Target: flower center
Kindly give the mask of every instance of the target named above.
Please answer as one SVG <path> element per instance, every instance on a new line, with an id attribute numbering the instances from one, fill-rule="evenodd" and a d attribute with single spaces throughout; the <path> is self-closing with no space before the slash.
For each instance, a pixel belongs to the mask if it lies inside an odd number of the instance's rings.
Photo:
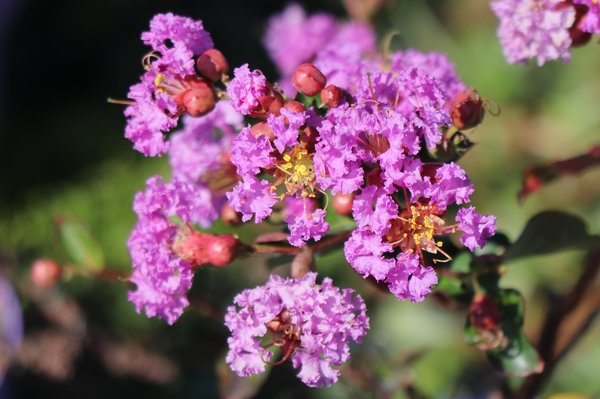
<path id="1" fill-rule="evenodd" d="M 288 193 L 292 195 L 301 192 L 301 197 L 315 197 L 314 191 L 315 189 L 315 175 L 314 164 L 312 158 L 312 154 L 305 149 L 297 145 L 287 154 L 283 154 L 283 160 L 278 166 L 281 171 L 285 173 L 285 185 Z"/>
<path id="2" fill-rule="evenodd" d="M 288 359 L 293 353 L 296 348 L 300 345 L 301 329 L 291 322 L 291 314 L 289 310 L 283 309 L 276 317 L 265 325 L 271 336 L 271 341 L 262 347 L 267 350 L 272 347 L 276 347 L 280 348 L 282 358 L 274 362 L 268 362 L 263 359 L 263 362 L 272 365 L 279 365 Z"/>

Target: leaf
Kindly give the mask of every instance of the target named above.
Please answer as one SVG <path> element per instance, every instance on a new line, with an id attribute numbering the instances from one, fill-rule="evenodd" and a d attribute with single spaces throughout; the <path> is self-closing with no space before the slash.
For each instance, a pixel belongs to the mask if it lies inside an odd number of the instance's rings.
<path id="1" fill-rule="evenodd" d="M 87 272 L 97 273 L 103 270 L 105 265 L 105 260 L 103 250 L 91 234 L 86 226 L 79 222 L 67 219 L 58 219 L 57 224 L 60 242 L 65 251 L 74 265 Z"/>
<path id="2" fill-rule="evenodd" d="M 493 365 L 508 375 L 524 377 L 533 374 L 539 373 L 544 369 L 544 364 L 536 350 L 526 337 L 521 330 L 518 336 L 512 338 L 506 348 L 502 350 L 495 350 L 488 352 L 488 358 Z"/>
<path id="3" fill-rule="evenodd" d="M 528 222 L 520 236 L 507 250 L 503 256 L 504 261 L 508 261 L 529 256 L 551 253 L 571 249 L 582 249 L 596 246 L 600 246 L 600 236 L 588 234 L 585 222 L 576 216 L 561 212 L 555 211 L 546 211 L 533 216 Z"/>
<path id="4" fill-rule="evenodd" d="M 507 345 L 488 352 L 488 357 L 491 363 L 508 375 L 521 376 L 525 376 L 541 372 L 543 369 L 544 365 L 537 351 L 522 331 L 525 307 L 523 298 L 519 292 L 513 289 L 500 289 L 496 299 L 501 311 L 501 328 L 507 341 Z"/>

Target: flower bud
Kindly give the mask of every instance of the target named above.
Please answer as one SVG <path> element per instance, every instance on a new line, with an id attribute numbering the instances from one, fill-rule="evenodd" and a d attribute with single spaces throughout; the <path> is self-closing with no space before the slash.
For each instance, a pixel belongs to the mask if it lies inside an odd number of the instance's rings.
<path id="1" fill-rule="evenodd" d="M 31 269 L 31 278 L 34 284 L 40 287 L 47 288 L 53 287 L 59 280 L 61 278 L 62 272 L 61 266 L 54 260 L 47 258 L 40 258 L 33 263 Z"/>
<path id="2" fill-rule="evenodd" d="M 483 100 L 473 88 L 467 91 L 459 93 L 450 103 L 452 123 L 457 129 L 470 129 L 480 124 L 483 119 L 485 112 Z"/>
<path id="3" fill-rule="evenodd" d="M 320 93 L 321 99 L 324 105 L 325 105 L 329 108 L 334 108 L 340 105 L 344 97 L 342 89 L 334 85 L 329 85 L 323 89 Z"/>
<path id="4" fill-rule="evenodd" d="M 334 196 L 332 203 L 332 208 L 339 214 L 343 216 L 347 216 L 351 215 L 352 211 L 353 204 L 354 198 L 354 194 L 350 193 L 351 194 L 343 194 L 339 193 Z"/>
<path id="5" fill-rule="evenodd" d="M 266 119 L 269 114 L 279 115 L 280 111 L 284 104 L 283 98 L 278 92 L 273 91 L 270 95 L 264 96 L 259 97 L 259 102 L 261 109 L 251 113 L 250 116 L 258 118 Z"/>
<path id="6" fill-rule="evenodd" d="M 472 325 L 479 330 L 491 331 L 496 329 L 500 326 L 501 315 L 500 310 L 497 305 L 490 296 L 483 294 L 475 294 L 469 307 L 469 316 Z"/>
<path id="7" fill-rule="evenodd" d="M 575 47 L 582 46 L 588 43 L 593 35 L 589 32 L 583 31 L 579 27 L 584 17 L 588 12 L 589 10 L 587 6 L 583 4 L 568 4 L 575 8 L 576 15 L 575 16 L 575 20 L 572 27 L 569 29 L 569 33 L 571 40 L 571 47 Z"/>
<path id="8" fill-rule="evenodd" d="M 264 135 L 265 136 L 271 140 L 273 140 L 275 137 L 274 133 L 267 123 L 263 121 L 262 121 L 255 124 L 251 127 L 251 132 L 253 136 L 258 138 L 259 137 Z"/>
<path id="9" fill-rule="evenodd" d="M 227 73 L 229 68 L 228 62 L 222 53 L 218 50 L 213 48 L 206 51 L 198 57 L 196 64 L 200 75 L 212 81 L 217 81 L 221 79 L 223 75 Z"/>
<path id="10" fill-rule="evenodd" d="M 227 265 L 234 261 L 238 256 L 242 247 L 237 237 L 230 234 L 223 234 L 225 235 L 212 236 L 207 245 L 208 262 L 217 267 L 222 267 Z"/>
<path id="11" fill-rule="evenodd" d="M 227 203 L 221 208 L 220 217 L 224 224 L 228 226 L 236 226 L 242 223 L 241 213 L 237 212 L 232 206 Z"/>
<path id="12" fill-rule="evenodd" d="M 295 113 L 299 113 L 306 112 L 306 107 L 303 103 L 293 100 L 286 102 L 284 106 L 282 107 L 284 108 L 291 111 Z"/>
<path id="13" fill-rule="evenodd" d="M 198 117 L 208 113 L 214 109 L 216 102 L 215 96 L 212 87 L 207 84 L 202 85 L 200 84 L 188 90 L 183 94 L 182 101 L 187 113 L 193 117 Z"/>
<path id="14" fill-rule="evenodd" d="M 292 82 L 294 87 L 300 92 L 309 96 L 313 96 L 319 93 L 325 87 L 326 81 L 326 77 L 313 65 L 309 63 L 305 63 L 296 68 L 292 76 Z"/>
<path id="15" fill-rule="evenodd" d="M 185 228 L 180 230 L 175 238 L 173 245 L 173 251 L 184 261 L 192 265 L 192 269 L 197 269 L 201 266 L 209 262 L 206 248 L 212 236 L 212 235 Z"/>
<path id="16" fill-rule="evenodd" d="M 301 147 L 309 151 L 309 152 L 313 152 L 315 147 L 316 141 L 318 136 L 318 132 L 315 127 L 310 126 L 302 129 L 299 135 L 299 140 Z"/>

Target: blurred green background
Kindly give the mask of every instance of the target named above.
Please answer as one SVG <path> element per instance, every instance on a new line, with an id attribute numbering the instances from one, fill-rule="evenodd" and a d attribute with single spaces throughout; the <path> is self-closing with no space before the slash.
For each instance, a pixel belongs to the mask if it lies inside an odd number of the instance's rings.
<path id="1" fill-rule="evenodd" d="M 106 104 L 106 97 L 123 98 L 141 72 L 140 58 L 146 51 L 139 38 L 154 13 L 170 11 L 201 19 L 232 66 L 247 62 L 274 78 L 276 74 L 260 42 L 266 18 L 284 7 L 280 1 L 110 0 L 99 2 L 1 0 L 0 36 L 0 263 L 5 274 L 15 282 L 23 301 L 27 335 L 34 335 L 51 327 L 43 305 L 25 295 L 30 263 L 41 255 L 66 260 L 54 237 L 54 217 L 62 214 L 85 222 L 105 250 L 108 268 L 126 272 L 131 269 L 125 242 L 136 220 L 130 206 L 134 193 L 143 188 L 147 177 L 158 173 L 168 176 L 166 159 L 145 159 L 123 138 L 124 120 L 121 106 Z M 600 231 L 600 173 L 598 169 L 552 183 L 520 204 L 517 199 L 523 168 L 548 160 L 564 159 L 583 153 L 600 141 L 600 55 L 596 41 L 573 51 L 571 64 L 550 63 L 543 67 L 507 65 L 495 34 L 497 22 L 485 0 L 399 0 L 387 3 L 375 19 L 380 36 L 394 29 L 402 35 L 393 44 L 448 53 L 463 80 L 503 109 L 498 117 L 487 115 L 484 123 L 468 135 L 477 144 L 461 162 L 475 185 L 474 204 L 481 212 L 497 215 L 498 227 L 514 240 L 529 217 L 544 209 L 558 209 L 582 216 L 596 234 Z M 190 309 L 173 327 L 137 314 L 126 300 L 126 284 L 76 277 L 58 286 L 51 299 L 65 302 L 71 298 L 86 326 L 82 345 L 67 360 L 71 368 L 58 375 L 23 361 L 10 368 L 8 389 L 16 397 L 87 397 L 208 398 L 219 397 L 218 383 L 230 379 L 222 364 L 228 333 L 219 319 Z M 369 370 L 380 386 L 394 393 L 404 381 L 413 381 L 420 391 L 432 398 L 484 397 L 498 384 L 499 376 L 486 362 L 484 354 L 462 342 L 464 314 L 448 312 L 430 300 L 419 304 L 402 303 L 373 289 L 350 269 L 340 253 L 331 253 L 318 260 L 320 274 L 333 276 L 338 286 L 353 286 L 368 301 L 371 330 L 362 346 L 355 347 L 352 368 Z M 545 311 L 543 290 L 567 291 L 578 276 L 583 253 L 575 251 L 511 263 L 501 285 L 521 289 L 527 301 L 526 331 L 534 337 Z M 216 313 L 224 311 L 238 291 L 265 282 L 268 270 L 265 257 L 253 256 L 221 270 L 201 269 L 190 296 L 203 299 Z M 571 391 L 599 397 L 600 325 L 596 325 L 560 365 L 544 395 Z M 348 378 L 327 390 L 306 389 L 297 379 L 290 365 L 277 366 L 255 396 L 261 398 L 371 398 L 379 395 L 362 387 L 360 379 Z M 343 4 L 337 0 L 298 2 L 311 11 L 322 10 L 345 16 Z M 252 392 L 248 382 L 232 384 L 239 392 Z M 60 360 L 60 353 L 41 348 L 41 352 Z M 400 390 L 388 397 L 404 398 Z"/>

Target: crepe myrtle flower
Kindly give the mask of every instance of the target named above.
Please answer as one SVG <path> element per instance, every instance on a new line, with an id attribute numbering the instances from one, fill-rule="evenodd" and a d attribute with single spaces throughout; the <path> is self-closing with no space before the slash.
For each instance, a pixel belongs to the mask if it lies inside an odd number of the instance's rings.
<path id="1" fill-rule="evenodd" d="M 380 187 L 368 186 L 354 200 L 353 213 L 357 228 L 346 243 L 344 249 L 346 257 L 353 268 L 364 277 L 371 276 L 377 280 L 387 283 L 392 293 L 401 300 L 422 301 L 431 290 L 431 286 L 437 283 L 434 269 L 426 264 L 450 261 L 451 257 L 442 248 L 442 242 L 439 237 L 463 230 L 462 243 L 471 250 L 483 246 L 488 238 L 495 233 L 495 217 L 475 214 L 473 207 L 460 209 L 456 219 L 458 223 L 446 224 L 444 218 L 447 205 L 467 202 L 472 189 L 470 183 L 466 185 L 460 173 L 450 174 L 444 170 L 432 179 L 428 179 L 429 189 L 423 191 L 423 196 L 413 196 L 409 199 L 408 190 L 405 191 L 405 203 L 402 207 Z M 448 163 L 455 171 L 457 166 Z M 447 193 L 439 194 L 443 188 Z M 443 165 L 438 171 L 447 166 Z"/>
<path id="2" fill-rule="evenodd" d="M 350 341 L 360 342 L 369 327 L 369 320 L 366 314 L 366 307 L 362 299 L 350 289 L 340 289 L 334 286 L 331 279 L 325 277 L 320 285 L 316 283 L 316 273 L 308 273 L 301 279 L 286 279 L 272 274 L 265 285 L 243 291 L 234 298 L 235 305 L 228 308 L 225 318 L 225 323 L 232 335 L 228 340 L 229 351 L 226 357 L 226 362 L 237 375 L 244 377 L 264 373 L 266 365 L 278 365 L 290 359 L 294 368 L 299 369 L 298 376 L 308 387 L 326 387 L 336 382 L 340 374 L 338 367 L 350 358 Z"/>
<path id="3" fill-rule="evenodd" d="M 263 124 L 244 128 L 234 140 L 231 152 L 231 162 L 235 165 L 242 180 L 227 195 L 230 204 L 234 209 L 242 214 L 242 221 L 249 221 L 253 216 L 258 224 L 270 214 L 275 203 L 291 198 L 307 202 L 311 201 L 323 190 L 317 186 L 314 162 L 316 157 L 315 144 L 317 133 L 313 124 L 321 121 L 313 110 L 308 110 L 303 106 L 287 103 L 280 111 L 279 115 L 271 112 Z M 311 206 L 303 205 L 301 213 L 291 213 L 287 217 L 291 234 L 289 240 L 293 245 L 304 246 L 306 241 L 312 238 L 318 240 L 325 234 L 329 227 L 328 223 L 324 220 L 325 213 L 324 209 L 311 209 Z"/>
<path id="4" fill-rule="evenodd" d="M 581 21 L 575 26 L 581 30 L 593 34 L 600 34 L 600 3 L 596 0 L 573 0 L 573 4 L 584 6 L 581 10 Z M 576 11 L 578 11 L 577 6 L 576 7 Z"/>
<path id="5" fill-rule="evenodd" d="M 176 126 L 181 115 L 186 114 L 197 117 L 206 114 L 214 108 L 216 100 L 212 82 L 197 75 L 194 68 L 195 58 L 213 47 L 213 42 L 209 33 L 204 30 L 202 22 L 168 13 L 155 15 L 150 22 L 150 31 L 142 33 L 142 41 L 153 49 L 143 59 L 144 73 L 141 77 L 140 82 L 132 86 L 127 96 L 130 101 L 122 101 L 129 106 L 125 110 L 127 121 L 125 136 L 134 143 L 134 148 L 147 156 L 162 155 L 168 151 L 169 142 L 165 140 L 164 134 Z"/>
<path id="6" fill-rule="evenodd" d="M 501 21 L 497 31 L 505 56 L 509 63 L 524 63 L 531 59 L 536 59 L 538 66 L 542 66 L 546 61 L 558 59 L 567 63 L 570 59 L 570 49 L 572 42 L 569 32 L 575 21 L 576 12 L 574 8 L 561 0 L 496 0 L 491 3 L 491 9 Z"/>

